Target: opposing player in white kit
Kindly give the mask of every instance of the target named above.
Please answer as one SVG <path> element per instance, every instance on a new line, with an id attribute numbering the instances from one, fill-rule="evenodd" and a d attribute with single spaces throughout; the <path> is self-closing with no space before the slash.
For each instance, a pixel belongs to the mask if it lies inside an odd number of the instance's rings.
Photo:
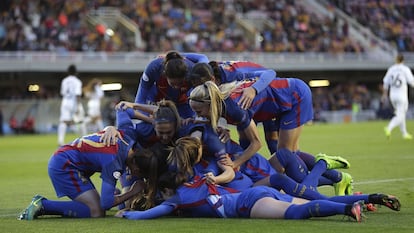
<path id="1" fill-rule="evenodd" d="M 404 64 L 404 58 L 402 54 L 398 54 L 396 58 L 396 64 L 389 67 L 383 80 L 383 91 L 382 100 L 385 101 L 388 95 L 391 103 L 394 109 L 394 116 L 389 123 L 384 129 L 385 135 L 390 139 L 391 132 L 395 127 L 399 126 L 402 134 L 403 138 L 409 140 L 413 139 L 413 136 L 407 132 L 406 125 L 406 115 L 408 108 L 409 104 L 408 99 L 408 85 L 414 86 L 414 78 L 412 73 L 409 67 Z"/>
<path id="2" fill-rule="evenodd" d="M 61 83 L 61 88 L 60 92 L 62 96 L 62 99 L 60 111 L 60 116 L 59 123 L 57 131 L 58 137 L 58 143 L 60 146 L 65 144 L 64 140 L 67 129 L 67 127 L 72 125 L 76 123 L 80 123 L 80 135 L 86 135 L 86 128 L 83 122 L 83 107 L 81 102 L 82 90 L 82 83 L 80 79 L 76 76 L 77 70 L 75 65 L 70 65 L 67 70 L 68 76 L 63 79 Z"/>
<path id="3" fill-rule="evenodd" d="M 90 80 L 84 89 L 84 95 L 87 99 L 88 97 L 87 110 L 87 117 L 85 118 L 85 122 L 90 132 L 96 132 L 103 129 L 104 126 L 102 118 L 101 109 L 101 100 L 104 96 L 104 92 L 101 87 L 102 83 L 103 82 L 99 79 L 93 78 L 95 79 Z"/>

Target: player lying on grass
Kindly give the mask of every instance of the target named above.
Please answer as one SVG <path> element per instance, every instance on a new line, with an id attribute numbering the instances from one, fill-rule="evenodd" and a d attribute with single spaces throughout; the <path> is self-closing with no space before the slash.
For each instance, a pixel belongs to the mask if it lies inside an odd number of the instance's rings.
<path id="1" fill-rule="evenodd" d="M 233 218 L 237 217 L 252 218 L 300 219 L 305 219 L 313 217 L 320 217 L 336 215 L 346 215 L 351 217 L 360 222 L 362 218 L 362 211 L 363 201 L 368 201 L 377 204 L 385 205 L 394 210 L 400 210 L 400 203 L 397 198 L 383 194 L 360 195 L 350 196 L 341 196 L 335 197 L 337 201 L 327 200 L 315 200 L 311 201 L 301 198 L 297 198 L 280 192 L 270 187 L 264 186 L 260 186 L 249 188 L 240 192 L 209 182 L 209 174 L 202 175 L 194 169 L 190 174 L 187 172 L 167 172 L 159 178 L 158 187 L 162 196 L 165 201 L 153 208 L 143 211 L 129 211 L 123 210 L 118 212 L 115 216 L 130 219 L 150 219 L 170 215 L 177 209 L 186 216 L 191 217 L 212 217 Z M 202 157 L 202 152 L 201 145 L 196 138 L 188 137 L 184 137 L 177 140 L 176 145 L 169 156 L 182 158 L 182 162 L 188 163 L 194 166 L 199 163 Z M 194 146 L 199 144 L 198 148 Z"/>

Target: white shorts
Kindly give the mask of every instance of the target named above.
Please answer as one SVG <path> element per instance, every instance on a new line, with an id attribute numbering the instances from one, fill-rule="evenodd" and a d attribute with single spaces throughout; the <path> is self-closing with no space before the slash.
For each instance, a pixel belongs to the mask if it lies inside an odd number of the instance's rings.
<path id="1" fill-rule="evenodd" d="M 100 100 L 91 100 L 89 101 L 88 102 L 88 116 L 91 117 L 101 117 Z"/>
<path id="2" fill-rule="evenodd" d="M 60 121 L 70 121 L 79 122 L 83 120 L 84 116 L 84 112 L 82 104 L 77 104 L 77 102 L 75 101 L 63 99 L 61 104 L 60 113 Z"/>

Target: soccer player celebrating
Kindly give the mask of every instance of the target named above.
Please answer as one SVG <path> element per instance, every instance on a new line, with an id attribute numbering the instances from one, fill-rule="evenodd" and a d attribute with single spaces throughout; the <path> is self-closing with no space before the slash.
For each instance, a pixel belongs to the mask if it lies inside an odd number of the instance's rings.
<path id="1" fill-rule="evenodd" d="M 100 140 L 103 132 L 87 135 L 76 139 L 71 143 L 60 147 L 51 157 L 48 164 L 48 173 L 58 197 L 68 196 L 72 201 L 56 201 L 47 199 L 40 195 L 35 195 L 29 205 L 18 217 L 19 220 L 32 220 L 42 215 L 60 215 L 66 217 L 80 218 L 99 217 L 104 217 L 106 210 L 118 205 L 135 196 L 145 188 L 144 184 L 141 180 L 137 180 L 126 193 L 115 195 L 116 184 L 122 175 L 129 172 L 133 177 L 148 178 L 155 177 L 154 173 L 158 166 L 157 159 L 150 151 L 140 150 L 133 150 L 134 135 L 133 126 L 126 111 L 117 111 L 119 133 L 123 135 L 123 139 L 117 141 L 117 143 L 108 146 Z M 100 195 L 99 195 L 90 177 L 95 173 L 101 173 L 102 184 Z M 152 167 L 155 163 L 157 167 Z"/>
<path id="2" fill-rule="evenodd" d="M 165 201 L 153 208 L 143 211 L 119 211 L 115 216 L 135 220 L 156 218 L 168 215 L 172 213 L 176 210 L 180 210 L 185 216 L 194 217 L 248 218 L 299 219 L 305 219 L 313 217 L 320 217 L 336 215 L 340 214 L 349 216 L 353 218 L 359 223 L 362 219 L 362 201 L 369 201 L 386 206 L 393 210 L 400 211 L 400 203 L 397 198 L 387 195 L 382 194 L 343 196 L 336 197 L 336 201 L 330 200 L 316 200 L 310 201 L 305 199 L 293 197 L 266 186 L 260 186 L 249 188 L 240 192 L 230 189 L 226 189 L 219 185 L 215 185 L 208 182 L 209 174 L 207 174 L 203 177 L 199 174 L 192 171 L 191 167 L 200 162 L 202 157 L 202 146 L 199 140 L 193 137 L 184 137 L 176 140 L 176 145 L 172 150 L 168 158 L 176 164 L 187 164 L 189 168 L 178 172 L 167 172 L 159 178 L 158 187 L 162 196 Z"/>
<path id="3" fill-rule="evenodd" d="M 274 78 L 270 85 L 257 94 L 251 106 L 248 110 L 243 110 L 237 105 L 238 99 L 241 95 L 241 90 L 253 84 L 254 81 L 243 81 L 239 83 L 236 82 L 220 85 L 220 89 L 214 82 L 208 81 L 203 84 L 196 87 L 190 92 L 190 106 L 197 115 L 210 119 L 213 127 L 219 116 L 222 116 L 227 119 L 229 123 L 237 125 L 240 140 L 248 140 L 250 144 L 245 150 L 244 153 L 233 162 L 234 168 L 237 168 L 253 156 L 261 146 L 260 142 L 256 143 L 257 129 L 254 121 L 268 121 L 276 118 L 275 127 L 279 133 L 279 138 L 278 149 L 269 160 L 272 166 L 281 173 L 286 173 L 296 181 L 301 183 L 308 174 L 307 167 L 297 154 L 299 138 L 303 125 L 312 119 L 313 115 L 312 102 L 310 89 L 302 80 L 298 79 Z M 337 194 L 352 194 L 352 178 L 336 171 L 331 177 L 336 183 L 343 184 L 338 189 Z M 342 168 L 349 168 L 349 163 L 341 158 L 337 157 L 321 154 L 315 160 L 319 160 L 323 158 L 333 163 L 337 162 L 343 164 Z M 326 167 L 321 166 L 316 169 L 326 170 Z M 339 181 L 346 181 L 342 183 Z"/>
<path id="4" fill-rule="evenodd" d="M 150 62 L 145 69 L 140 80 L 135 100 L 136 103 L 144 104 L 155 103 L 163 99 L 171 100 L 176 104 L 180 114 L 184 118 L 192 117 L 194 114 L 188 106 L 187 101 L 187 92 L 190 86 L 186 83 L 185 78 L 188 72 L 195 63 L 200 62 L 208 62 L 208 58 L 204 54 L 186 53 L 181 54 L 175 51 L 171 51 L 166 54 L 155 59 Z M 151 119 L 143 114 L 142 119 L 151 122 Z"/>

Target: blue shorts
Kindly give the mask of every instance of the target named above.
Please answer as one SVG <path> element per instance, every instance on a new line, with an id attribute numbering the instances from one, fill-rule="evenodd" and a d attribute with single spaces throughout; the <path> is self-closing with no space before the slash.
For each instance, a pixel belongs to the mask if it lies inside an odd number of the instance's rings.
<path id="1" fill-rule="evenodd" d="M 238 197 L 236 207 L 237 205 L 237 211 L 239 215 L 239 217 L 248 218 L 250 217 L 250 214 L 251 210 L 256 202 L 260 199 L 264 198 L 265 197 L 269 197 L 282 201 L 288 202 L 292 202 L 293 198 L 292 196 L 285 194 L 281 193 L 275 189 L 270 187 L 264 186 L 256 186 L 243 191 Z"/>
<path id="2" fill-rule="evenodd" d="M 291 110 L 281 114 L 276 120 L 281 129 L 286 130 L 297 128 L 302 125 L 312 120 L 314 115 L 313 110 L 312 94 L 310 89 L 308 85 L 304 82 L 300 80 L 295 82 L 296 86 L 295 90 L 293 93 L 293 97 L 296 101 L 293 102 Z"/>
<path id="3" fill-rule="evenodd" d="M 59 198 L 66 196 L 73 200 L 81 194 L 89 190 L 96 189 L 90 179 L 91 174 L 85 174 L 85 172 L 79 170 L 64 156 L 60 156 L 58 153 L 49 159 L 48 170 L 49 176 L 51 180 L 57 195 Z"/>
<path id="4" fill-rule="evenodd" d="M 266 158 L 261 155 L 256 153 L 240 167 L 240 171 L 249 177 L 254 182 L 256 182 L 271 175 L 277 173 L 274 169 L 270 164 Z"/>

